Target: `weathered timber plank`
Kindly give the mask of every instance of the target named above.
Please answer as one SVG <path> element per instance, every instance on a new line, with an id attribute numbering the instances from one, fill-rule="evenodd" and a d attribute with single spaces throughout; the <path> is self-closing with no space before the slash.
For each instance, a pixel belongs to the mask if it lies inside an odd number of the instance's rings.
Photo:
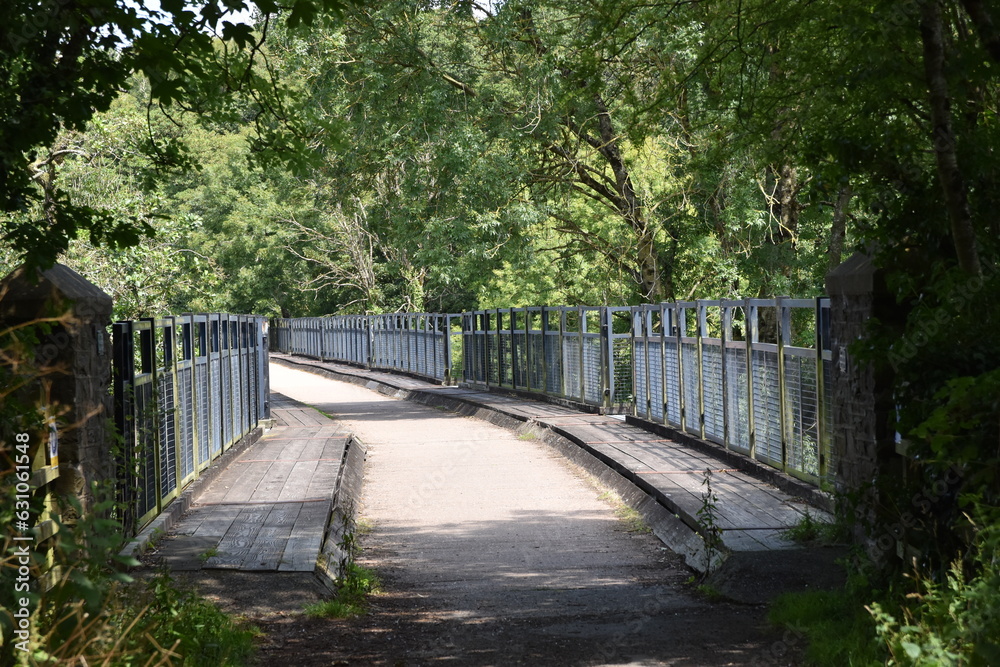
<path id="1" fill-rule="evenodd" d="M 205 568 L 234 569 L 241 568 L 253 542 L 271 508 L 266 506 L 248 506 L 243 508 L 219 543 L 217 555 L 208 558 L 205 563 Z"/>

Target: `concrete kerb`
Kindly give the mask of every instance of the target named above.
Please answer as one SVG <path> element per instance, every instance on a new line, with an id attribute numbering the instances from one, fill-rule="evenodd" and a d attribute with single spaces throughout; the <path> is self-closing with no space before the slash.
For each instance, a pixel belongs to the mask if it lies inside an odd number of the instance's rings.
<path id="1" fill-rule="evenodd" d="M 354 557 L 353 546 L 350 539 L 356 529 L 355 517 L 361 493 L 367 448 L 359 439 L 351 435 L 347 442 L 334 490 L 330 515 L 325 529 L 324 540 L 316 565 L 315 574 L 328 590 L 335 594 L 337 580 L 343 576 L 348 565 Z"/>
<path id="2" fill-rule="evenodd" d="M 158 539 L 169 531 L 204 491 L 229 464 L 262 436 L 265 430 L 264 426 L 258 426 L 218 457 L 192 482 L 184 490 L 181 494 L 170 502 L 167 507 L 120 550 L 120 555 L 127 558 L 142 555 Z M 267 426 L 270 426 L 271 420 L 267 420 Z"/>
<path id="3" fill-rule="evenodd" d="M 615 491 L 626 505 L 637 511 L 657 538 L 673 551 L 683 557 L 687 565 L 698 572 L 705 573 L 709 566 L 706 544 L 697 529 L 697 518 L 679 514 L 675 505 L 661 493 L 613 460 L 600 454 L 571 434 L 551 425 L 520 415 L 509 413 L 497 407 L 479 405 L 467 399 L 446 396 L 437 392 L 403 389 L 381 381 L 316 366 L 312 363 L 272 356 L 272 362 L 377 391 L 382 394 L 448 410 L 466 416 L 474 417 L 521 434 L 530 432 L 540 434 L 543 441 L 599 481 L 602 485 Z M 725 550 L 716 547 L 711 568 L 718 568 L 728 555 Z"/>

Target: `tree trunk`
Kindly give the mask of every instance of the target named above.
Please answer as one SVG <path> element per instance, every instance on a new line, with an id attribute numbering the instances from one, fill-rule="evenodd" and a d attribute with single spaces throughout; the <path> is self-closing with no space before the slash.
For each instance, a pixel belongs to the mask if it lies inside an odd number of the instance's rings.
<path id="1" fill-rule="evenodd" d="M 600 139 L 598 150 L 606 159 L 614 174 L 618 198 L 617 207 L 625 220 L 637 235 L 637 268 L 641 292 L 644 299 L 653 303 L 661 301 L 664 297 L 654 233 L 645 214 L 645 204 L 634 188 L 629 170 L 622 157 L 619 146 L 619 140 L 614 131 L 610 114 L 604 101 L 597 95 L 595 102 L 597 108 Z"/>
<path id="2" fill-rule="evenodd" d="M 972 20 L 983 46 L 995 62 L 1000 63 L 1000 36 L 993 21 L 992 17 L 981 0 L 962 0 L 962 4 Z"/>
<path id="3" fill-rule="evenodd" d="M 849 207 L 853 192 L 850 184 L 846 184 L 840 190 L 835 205 L 828 248 L 828 269 L 831 270 L 837 267 L 842 261 L 844 241 L 846 234 L 846 225 Z"/>
<path id="4" fill-rule="evenodd" d="M 923 46 L 925 77 L 928 88 L 932 123 L 932 140 L 939 180 L 942 186 L 950 225 L 951 234 L 960 268 L 967 273 L 979 276 L 981 269 L 968 199 L 967 188 L 957 159 L 956 140 L 951 121 L 951 112 L 948 85 L 945 73 L 945 51 L 941 10 L 938 0 L 925 0 L 921 7 L 921 33 Z"/>

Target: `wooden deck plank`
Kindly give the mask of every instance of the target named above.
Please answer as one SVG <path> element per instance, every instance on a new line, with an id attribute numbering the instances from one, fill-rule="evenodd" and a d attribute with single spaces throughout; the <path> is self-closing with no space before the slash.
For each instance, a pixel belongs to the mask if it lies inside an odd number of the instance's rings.
<path id="1" fill-rule="evenodd" d="M 205 561 L 205 568 L 232 569 L 241 569 L 255 539 L 272 507 L 268 505 L 261 506 L 247 506 L 243 507 L 225 535 L 220 541 L 217 549 L 218 553 Z"/>
<path id="2" fill-rule="evenodd" d="M 295 522 L 302 507 L 302 503 L 280 503 L 273 506 L 256 536 L 244 561 L 242 569 L 249 570 L 277 570 L 279 564 Z"/>

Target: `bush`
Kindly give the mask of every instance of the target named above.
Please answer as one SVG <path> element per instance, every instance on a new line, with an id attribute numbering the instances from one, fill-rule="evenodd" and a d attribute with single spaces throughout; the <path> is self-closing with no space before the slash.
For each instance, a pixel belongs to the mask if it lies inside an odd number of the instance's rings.
<path id="1" fill-rule="evenodd" d="M 917 573 L 912 576 L 917 590 L 906 597 L 911 602 L 903 607 L 900 618 L 890 613 L 880 604 L 874 603 L 868 608 L 876 622 L 878 631 L 891 653 L 890 665 L 935 666 L 960 665 L 1000 665 L 1000 525 L 989 525 L 976 527 L 973 551 L 968 563 L 958 560 L 954 561 L 942 581 Z"/>

